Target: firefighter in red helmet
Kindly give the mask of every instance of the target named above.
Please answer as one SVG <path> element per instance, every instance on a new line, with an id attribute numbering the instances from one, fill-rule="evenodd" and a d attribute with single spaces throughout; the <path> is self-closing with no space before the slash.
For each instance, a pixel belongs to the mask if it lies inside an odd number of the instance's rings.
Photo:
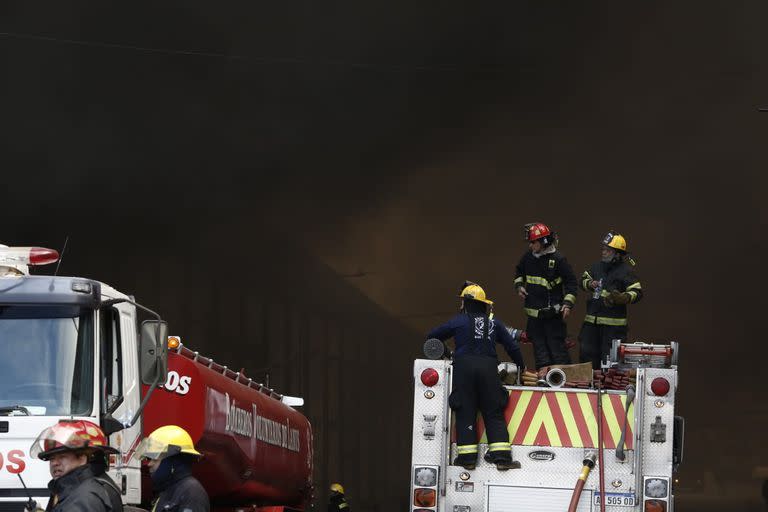
<path id="1" fill-rule="evenodd" d="M 529 245 L 529 249 L 521 258 L 516 268 L 515 289 L 523 301 L 527 319 L 526 335 L 533 343 L 536 368 L 557 364 L 569 364 L 571 360 L 565 342 L 567 331 L 565 321 L 573 308 L 576 298 L 577 282 L 571 266 L 565 257 L 557 249 L 557 236 L 547 225 L 537 222 L 524 225 L 525 239 Z"/>
<path id="2" fill-rule="evenodd" d="M 93 464 L 94 458 L 98 459 L 100 464 L 109 453 L 118 453 L 115 449 L 109 446 L 107 437 L 98 425 L 86 420 L 60 420 L 59 422 L 43 430 L 31 446 L 29 455 L 49 462 L 52 479 L 48 486 L 52 493 L 46 510 L 56 512 L 77 512 L 81 511 L 116 512 L 123 509 L 119 489 L 105 473 Z"/>

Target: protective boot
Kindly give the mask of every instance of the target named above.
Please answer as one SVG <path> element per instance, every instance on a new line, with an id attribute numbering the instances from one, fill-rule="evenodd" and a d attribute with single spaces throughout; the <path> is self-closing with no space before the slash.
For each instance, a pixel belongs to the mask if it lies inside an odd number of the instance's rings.
<path id="1" fill-rule="evenodd" d="M 485 461 L 496 465 L 497 470 L 502 471 L 512 469 L 520 469 L 521 465 L 519 461 L 512 461 L 511 451 L 488 451 L 484 456 Z"/>
<path id="2" fill-rule="evenodd" d="M 477 461 L 477 453 L 471 454 L 459 454 L 453 462 L 453 465 L 460 466 L 467 470 L 471 470 L 475 469 Z"/>

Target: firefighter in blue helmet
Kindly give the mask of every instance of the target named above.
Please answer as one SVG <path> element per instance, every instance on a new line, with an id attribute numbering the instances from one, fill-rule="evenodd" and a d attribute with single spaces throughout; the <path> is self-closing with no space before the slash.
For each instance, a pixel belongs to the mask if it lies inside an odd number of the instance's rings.
<path id="1" fill-rule="evenodd" d="M 427 338 L 435 338 L 445 341 L 453 336 L 456 345 L 453 355 L 453 390 L 449 398 L 449 403 L 456 416 L 457 446 L 458 455 L 453 464 L 474 470 L 477 462 L 478 442 L 475 424 L 478 408 L 483 415 L 489 446 L 485 459 L 495 464 L 500 471 L 520 466 L 512 460 L 508 433 L 503 413 L 509 397 L 497 373 L 498 359 L 495 345 L 500 342 L 508 354 L 521 370 L 525 366 L 519 346 L 499 320 L 492 317 L 490 310 L 493 302 L 487 299 L 484 291 L 478 284 L 468 284 L 459 295 L 462 300 L 460 313 L 446 323 L 435 328 L 427 334 Z"/>

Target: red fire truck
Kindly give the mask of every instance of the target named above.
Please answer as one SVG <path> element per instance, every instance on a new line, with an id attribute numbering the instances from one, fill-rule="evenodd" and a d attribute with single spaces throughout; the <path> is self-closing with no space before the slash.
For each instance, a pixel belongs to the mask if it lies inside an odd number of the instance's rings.
<path id="1" fill-rule="evenodd" d="M 142 438 L 160 426 L 174 424 L 187 429 L 203 458 L 193 469 L 211 498 L 212 510 L 266 512 L 308 510 L 312 494 L 312 430 L 307 418 L 295 409 L 303 400 L 285 396 L 182 345 L 178 337 L 167 337 L 167 326 L 157 314 L 103 282 L 82 278 L 38 275 L 28 276 L 27 266 L 55 262 L 59 255 L 51 249 L 0 246 L 0 511 L 21 511 L 30 496 L 44 507 L 47 501 L 48 463 L 29 457 L 29 448 L 36 436 L 45 428 L 64 418 L 86 419 L 100 424 L 120 453 L 112 457 L 110 475 L 122 490 L 125 504 L 147 507 L 151 494 L 149 480 L 134 452 Z M 141 316 L 154 317 L 140 323 Z"/>
<path id="2" fill-rule="evenodd" d="M 604 378 L 580 387 L 569 386 L 564 368 L 552 368 L 545 377 L 527 384 L 520 378 L 505 386 L 508 396 L 504 417 L 508 428 L 513 458 L 519 462 L 519 468 L 501 472 L 482 459 L 488 443 L 480 416 L 475 427 L 480 450 L 477 467 L 473 471 L 452 464 L 457 454 L 453 414 L 447 400 L 452 389 L 452 363 L 446 359 L 439 340 L 428 340 L 424 353 L 433 359 L 417 359 L 414 366 L 415 392 L 412 437 L 411 512 L 595 512 L 599 511 L 670 512 L 674 509 L 673 475 L 682 459 L 684 418 L 675 415 L 675 396 L 678 379 L 678 343 L 622 343 L 615 339 L 610 356 L 599 375 Z M 622 376 L 609 383 L 607 375 Z M 515 365 L 506 362 L 505 370 Z"/>

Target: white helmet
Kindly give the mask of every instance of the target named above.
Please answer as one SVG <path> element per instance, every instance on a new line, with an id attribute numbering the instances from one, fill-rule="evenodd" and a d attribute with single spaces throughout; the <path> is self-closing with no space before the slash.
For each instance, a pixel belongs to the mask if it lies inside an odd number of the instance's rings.
<path id="1" fill-rule="evenodd" d="M 29 268 L 27 264 L 4 262 L 2 260 L 2 249 L 7 249 L 8 245 L 0 244 L 0 278 L 5 277 L 17 277 L 29 275 Z"/>

